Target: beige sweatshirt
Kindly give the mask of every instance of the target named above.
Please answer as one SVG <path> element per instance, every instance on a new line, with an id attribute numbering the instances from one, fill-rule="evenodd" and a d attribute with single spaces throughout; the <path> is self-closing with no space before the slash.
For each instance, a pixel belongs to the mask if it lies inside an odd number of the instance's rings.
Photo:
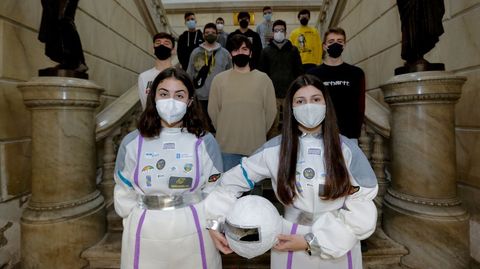
<path id="1" fill-rule="evenodd" d="M 213 79 L 209 96 L 208 113 L 217 132 L 216 138 L 221 148 L 222 152 L 249 155 L 266 142 L 266 135 L 273 123 L 276 115 L 276 101 L 274 89 L 272 82 L 266 74 L 257 70 L 246 73 L 241 73 L 233 69 L 231 69 L 220 73 Z"/>

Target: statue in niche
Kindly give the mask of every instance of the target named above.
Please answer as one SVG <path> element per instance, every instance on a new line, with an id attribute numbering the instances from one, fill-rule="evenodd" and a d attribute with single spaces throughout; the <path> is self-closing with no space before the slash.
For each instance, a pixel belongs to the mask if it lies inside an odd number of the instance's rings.
<path id="1" fill-rule="evenodd" d="M 79 0 L 41 0 L 43 9 L 41 23 L 38 38 L 42 43 L 45 43 L 45 55 L 59 64 L 56 66 L 39 70 L 39 76 L 59 76 L 74 77 L 88 79 L 88 74 L 85 72 L 89 69 L 86 64 L 80 39 L 74 23 L 74 19 Z"/>
<path id="2" fill-rule="evenodd" d="M 439 40 L 439 36 L 444 33 L 442 19 L 445 12 L 444 0 L 397 0 L 397 4 L 400 16 L 402 37 L 402 46 L 401 57 L 406 61 L 404 66 L 395 69 L 395 75 L 414 72 L 438 70 L 445 70 L 444 64 L 440 63 L 430 63 L 422 57 L 431 50 Z"/>

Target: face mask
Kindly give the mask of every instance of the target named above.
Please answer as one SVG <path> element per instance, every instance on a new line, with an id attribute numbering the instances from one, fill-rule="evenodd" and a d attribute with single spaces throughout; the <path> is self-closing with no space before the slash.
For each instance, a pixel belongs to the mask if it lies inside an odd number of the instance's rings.
<path id="1" fill-rule="evenodd" d="M 340 57 L 343 51 L 343 45 L 342 45 L 338 43 L 334 43 L 330 45 L 329 45 L 327 49 L 327 53 L 328 53 L 330 57 L 335 58 L 336 58 Z"/>
<path id="2" fill-rule="evenodd" d="M 249 55 L 242 54 L 238 54 L 232 57 L 232 59 L 233 63 L 237 66 L 240 67 L 244 67 L 249 63 L 250 59 Z"/>
<path id="3" fill-rule="evenodd" d="M 194 20 L 190 20 L 186 22 L 186 25 L 188 29 L 195 29 L 196 27 L 196 21 Z"/>
<path id="4" fill-rule="evenodd" d="M 268 14 L 264 14 L 263 16 L 266 21 L 271 21 L 272 17 L 272 14 L 270 13 L 266 13 Z"/>
<path id="5" fill-rule="evenodd" d="M 309 20 L 307 18 L 304 18 L 300 19 L 300 21 L 301 25 L 306 26 L 307 25 Z"/>
<path id="6" fill-rule="evenodd" d="M 205 38 L 205 39 L 208 43 L 213 44 L 217 39 L 217 35 L 213 34 L 208 34 L 210 35 L 206 35 Z"/>
<path id="7" fill-rule="evenodd" d="M 159 45 L 159 46 L 154 47 L 155 52 L 155 56 L 160 60 L 165 60 L 171 57 L 171 49 L 163 45 Z"/>
<path id="8" fill-rule="evenodd" d="M 326 105 L 318 104 L 305 104 L 293 108 L 293 113 L 295 118 L 300 124 L 309 129 L 317 127 L 320 123 L 324 120 L 326 112 Z"/>
<path id="9" fill-rule="evenodd" d="M 285 39 L 285 33 L 281 32 L 275 32 L 274 35 L 274 40 L 278 42 L 283 42 Z"/>
<path id="10" fill-rule="evenodd" d="M 172 124 L 180 121 L 186 113 L 187 109 L 187 104 L 183 102 L 171 98 L 169 99 L 161 99 L 156 101 L 156 108 L 159 115 L 164 121 L 171 125 Z"/>
<path id="11" fill-rule="evenodd" d="M 221 23 L 217 24 L 216 25 L 218 31 L 219 31 L 223 30 L 224 24 L 219 24 Z"/>
<path id="12" fill-rule="evenodd" d="M 244 20 L 240 20 L 239 24 L 241 28 L 247 28 L 249 24 L 249 22 L 247 20 L 243 19 Z"/>

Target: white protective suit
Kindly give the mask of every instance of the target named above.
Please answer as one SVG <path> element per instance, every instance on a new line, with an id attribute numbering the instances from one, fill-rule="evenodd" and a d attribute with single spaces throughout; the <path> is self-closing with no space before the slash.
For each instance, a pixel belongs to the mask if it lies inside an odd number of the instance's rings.
<path id="1" fill-rule="evenodd" d="M 151 138 L 143 138 L 137 130 L 124 137 L 119 149 L 115 169 L 114 203 L 116 212 L 123 218 L 123 229 L 121 260 L 121 268 L 147 269 L 152 268 L 190 268 L 214 269 L 221 268 L 221 258 L 205 228 L 204 203 L 203 197 L 214 187 L 222 169 L 220 148 L 211 133 L 199 138 L 179 128 L 163 128 L 159 137 Z"/>
<path id="2" fill-rule="evenodd" d="M 344 137 L 341 138 L 343 155 L 350 175 L 351 185 L 359 186 L 358 191 L 351 195 L 333 200 L 322 200 L 318 194 L 323 192 L 323 186 L 325 182 L 324 151 L 323 138 L 319 135 L 303 134 L 299 140 L 298 157 L 296 171 L 296 185 L 297 195 L 292 204 L 285 207 L 283 234 L 297 234 L 304 235 L 308 233 L 313 233 L 314 239 L 311 244 L 312 256 L 308 255 L 306 251 L 287 252 L 271 251 L 271 268 L 303 269 L 308 268 L 349 269 L 362 269 L 362 260 L 360 246 L 360 240 L 367 238 L 375 231 L 377 212 L 373 200 L 377 193 L 378 187 L 375 175 L 367 159 L 356 144 Z M 250 190 L 255 183 L 267 178 L 271 178 L 273 189 L 277 191 L 277 178 L 281 137 L 279 136 L 269 141 L 251 156 L 247 158 L 243 158 L 241 164 L 222 175 L 218 185 L 205 201 L 207 219 L 222 222 L 229 209 L 242 192 Z"/>

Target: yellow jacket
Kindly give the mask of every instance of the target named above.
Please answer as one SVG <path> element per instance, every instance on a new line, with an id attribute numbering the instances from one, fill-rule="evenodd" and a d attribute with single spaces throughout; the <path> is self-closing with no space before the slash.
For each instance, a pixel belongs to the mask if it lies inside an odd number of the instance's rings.
<path id="1" fill-rule="evenodd" d="M 292 31 L 290 35 L 290 40 L 293 45 L 297 47 L 299 51 L 301 56 L 302 64 L 314 64 L 319 65 L 322 61 L 322 56 L 323 48 L 322 50 L 321 40 L 320 36 L 318 32 L 314 27 L 304 26 L 300 26 Z"/>

